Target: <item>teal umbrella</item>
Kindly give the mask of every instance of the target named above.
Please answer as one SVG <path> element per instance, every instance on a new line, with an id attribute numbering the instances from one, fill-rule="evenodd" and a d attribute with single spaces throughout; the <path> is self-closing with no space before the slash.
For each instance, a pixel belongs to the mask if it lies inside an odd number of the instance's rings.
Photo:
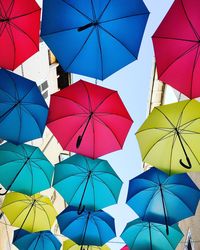
<path id="1" fill-rule="evenodd" d="M 162 249 L 170 250 L 174 250 L 182 238 L 183 234 L 176 223 L 175 225 L 169 227 L 169 235 L 167 235 L 165 225 L 159 224 L 157 223 L 145 222 L 140 219 L 136 219 L 128 223 L 125 228 L 121 235 L 121 237 L 127 245 L 128 246 L 130 250 L 164 250 Z"/>
<path id="2" fill-rule="evenodd" d="M 36 147 L 24 144 L 18 146 L 8 142 L 0 146 L 0 182 L 7 191 L 0 194 L 0 195 L 4 195 L 10 190 L 22 193 L 29 195 L 32 195 L 43 190 L 47 189 L 51 187 L 52 179 L 54 168 L 52 164 L 48 160 L 40 150 L 38 147 Z"/>
<path id="3" fill-rule="evenodd" d="M 90 158 L 82 156 L 77 154 L 65 160 L 60 163 L 56 164 L 53 185 L 56 190 L 61 194 L 67 203 L 74 206 L 78 208 L 79 214 L 83 211 L 85 207 L 90 210 L 98 210 L 113 204 L 117 203 L 120 190 L 122 186 L 122 182 L 118 176 L 115 172 L 111 167 L 107 161 L 99 159 L 94 160 Z"/>

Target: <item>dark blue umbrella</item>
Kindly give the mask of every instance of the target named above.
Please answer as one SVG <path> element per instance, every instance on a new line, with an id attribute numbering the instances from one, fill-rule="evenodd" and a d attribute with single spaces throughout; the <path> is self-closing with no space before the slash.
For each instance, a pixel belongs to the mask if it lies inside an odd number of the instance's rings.
<path id="1" fill-rule="evenodd" d="M 49 230 L 33 233 L 31 233 L 21 229 L 17 229 L 19 230 L 15 230 L 14 233 L 13 243 L 18 249 L 23 250 L 58 250 L 61 248 L 61 244 L 59 240 L 53 235 L 51 231 L 47 231 Z"/>
<path id="2" fill-rule="evenodd" d="M 95 212 L 91 211 L 84 211 L 79 215 L 76 207 L 68 206 L 62 213 L 57 216 L 57 218 L 61 233 L 75 242 L 83 247 L 83 245 L 89 245 L 102 246 L 106 243 L 112 238 L 116 237 L 115 229 L 114 220 L 110 215 L 105 212 L 101 210 Z"/>
<path id="3" fill-rule="evenodd" d="M 15 144 L 21 144 L 27 141 L 41 137 L 43 133 L 45 126 L 48 112 L 48 108 L 43 97 L 40 92 L 35 82 L 29 80 L 25 78 L 13 73 L 3 69 L 0 69 L 0 138 L 4 139 Z"/>
<path id="4" fill-rule="evenodd" d="M 118 70 L 137 59 L 141 42 L 148 17 L 149 12 L 142 0 L 98 0 L 94 1 L 81 0 L 77 1 L 69 0 L 44 0 L 43 5 L 43 12 L 41 36 L 55 55 L 64 70 L 65 71 L 84 75 L 103 80 Z"/>
<path id="5" fill-rule="evenodd" d="M 168 232 L 168 225 L 172 225 L 183 219 L 194 215 L 200 198 L 200 192 L 197 186 L 193 182 L 187 174 L 178 174 L 170 176 L 163 172 L 153 167 L 149 170 L 143 173 L 132 179 L 129 183 L 129 187 L 127 199 L 127 203 L 139 216 L 143 221 L 147 221 L 165 224 Z"/>

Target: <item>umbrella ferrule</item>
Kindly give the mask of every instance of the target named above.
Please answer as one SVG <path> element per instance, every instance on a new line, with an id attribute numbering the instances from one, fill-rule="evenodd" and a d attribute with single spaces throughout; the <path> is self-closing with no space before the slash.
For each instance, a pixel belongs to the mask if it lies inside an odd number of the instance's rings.
<path id="1" fill-rule="evenodd" d="M 1 20 L 0 18 L 0 22 L 9 22 L 11 20 L 8 18 L 2 18 Z"/>
<path id="2" fill-rule="evenodd" d="M 96 20 L 92 22 L 80 27 L 77 29 L 79 32 L 87 29 L 93 26 L 96 26 L 100 23 Z"/>

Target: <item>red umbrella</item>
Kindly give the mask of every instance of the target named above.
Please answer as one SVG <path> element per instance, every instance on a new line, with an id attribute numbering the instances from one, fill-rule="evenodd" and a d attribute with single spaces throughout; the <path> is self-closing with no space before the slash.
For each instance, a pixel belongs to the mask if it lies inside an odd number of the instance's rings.
<path id="1" fill-rule="evenodd" d="M 170 85 L 185 95 L 190 98 L 195 98 L 200 96 L 200 20 L 199 16 L 200 10 L 200 0 L 175 0 L 175 1 L 167 14 L 154 34 L 153 38 L 158 74 L 158 78 L 164 82 Z"/>
<path id="2" fill-rule="evenodd" d="M 129 248 L 126 244 L 123 248 L 120 249 L 122 250 L 129 250 Z"/>
<path id="3" fill-rule="evenodd" d="M 96 158 L 105 154 L 121 149 L 123 145 L 128 132 L 133 122 L 125 107 L 116 91 L 102 87 L 80 80 L 74 84 L 50 96 L 51 97 L 48 120 L 47 121 L 47 125 L 64 149 L 93 158 Z"/>
<path id="4" fill-rule="evenodd" d="M 39 50 L 39 38 L 40 16 L 40 12 L 41 10 L 37 3 L 33 0 L 0 0 L 0 63 L 0 67 L 13 70 L 35 53 Z"/>

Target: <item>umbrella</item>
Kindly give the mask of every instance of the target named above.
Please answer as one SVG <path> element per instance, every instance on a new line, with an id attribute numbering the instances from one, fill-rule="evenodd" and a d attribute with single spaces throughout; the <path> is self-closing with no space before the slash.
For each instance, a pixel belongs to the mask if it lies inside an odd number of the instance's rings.
<path id="1" fill-rule="evenodd" d="M 50 230 L 52 226 L 55 221 L 57 214 L 51 202 L 48 197 L 43 196 L 39 194 L 36 194 L 32 196 L 28 196 L 21 193 L 13 192 L 6 194 L 6 195 L 2 205 L 1 209 L 8 219 L 12 226 L 18 227 L 27 231 L 32 232 L 36 232 L 46 230 Z"/>
<path id="2" fill-rule="evenodd" d="M 165 105 L 154 108 L 153 110 L 146 120 L 139 129 L 136 134 L 137 139 L 140 147 L 143 161 L 161 169 L 169 174 L 191 171 L 200 171 L 200 156 L 199 152 L 200 130 L 200 103 L 195 100 L 182 101 L 182 102 Z"/>
<path id="3" fill-rule="evenodd" d="M 200 35 L 199 20 L 200 2 L 197 0 L 175 0 L 172 6 L 153 36 L 153 41 L 156 59 L 156 62 L 158 74 L 158 78 L 164 82 L 170 85 L 185 95 L 190 98 L 195 98 L 200 96 L 200 61 L 199 57 L 200 53 Z"/>
<path id="4" fill-rule="evenodd" d="M 30 233 L 24 230 L 20 229 L 14 231 L 14 236 L 13 243 L 18 249 L 23 250 L 60 250 L 61 246 L 61 244 L 59 240 L 53 235 L 51 231 L 43 231 L 32 233 Z"/>
<path id="5" fill-rule="evenodd" d="M 80 80 L 74 84 L 57 92 L 51 96 L 49 113 L 47 123 L 48 128 L 51 130 L 63 148 L 73 152 L 87 156 L 91 158 L 96 158 L 105 154 L 121 149 L 123 145 L 128 132 L 133 122 L 119 96 L 117 91 L 112 90 L 102 87 Z"/>
<path id="6" fill-rule="evenodd" d="M 6 1 L 1 1 L 0 8 L 0 56 L 1 54 L 0 63 L 0 67 L 9 69 L 13 70 L 39 50 L 39 40 L 40 18 L 40 8 L 35 0 L 28 0 L 30 1 L 22 0 L 8 0 Z"/>
<path id="7" fill-rule="evenodd" d="M 16 144 L 21 144 L 27 141 L 41 137 L 43 133 L 45 126 L 48 112 L 48 108 L 43 97 L 40 92 L 35 82 L 29 80 L 25 78 L 3 69 L 0 69 L 0 98 L 1 102 L 0 109 L 0 138 L 1 138 Z"/>
<path id="8" fill-rule="evenodd" d="M 125 228 L 121 235 L 122 238 L 128 246 L 130 250 L 164 250 L 162 249 L 170 250 L 174 250 L 182 238 L 183 237 L 183 233 L 181 232 L 179 228 L 176 224 L 174 225 L 169 227 L 169 235 L 167 235 L 165 230 L 165 226 L 161 224 L 147 222 L 143 222 L 141 219 L 137 219 L 128 223 Z"/>
<path id="9" fill-rule="evenodd" d="M 41 36 L 46 43 L 55 55 L 64 70 L 64 71 L 84 75 L 103 80 L 118 70 L 137 59 L 140 46 L 149 13 L 145 5 L 142 0 L 119 0 L 115 1 L 105 0 L 90 1 L 82 0 L 77 1 L 65 0 L 44 0 L 43 7 L 43 16 L 42 21 Z"/>
<path id="10" fill-rule="evenodd" d="M 24 144 L 16 146 L 16 145 L 7 142 L 0 146 L 0 183 L 8 190 L 0 195 L 4 195 L 10 190 L 23 193 L 28 195 L 32 195 L 43 190 L 47 189 L 51 187 L 52 177 L 54 170 L 53 166 L 43 154 L 38 147 L 36 147 Z"/>
<path id="11" fill-rule="evenodd" d="M 69 206 L 60 214 L 59 214 L 57 218 L 61 233 L 75 242 L 81 246 L 81 250 L 83 249 L 83 245 L 89 245 L 102 246 L 106 243 L 112 238 L 116 237 L 115 229 L 114 220 L 110 215 L 105 212 L 101 210 L 93 212 L 94 211 L 84 211 L 80 216 L 77 212 L 77 210 L 75 207 Z"/>
<path id="12" fill-rule="evenodd" d="M 200 197 L 200 191 L 187 174 L 178 174 L 170 176 L 170 177 L 165 173 L 153 167 L 149 170 L 143 173 L 132 179 L 129 183 L 129 187 L 127 199 L 127 203 L 138 215 L 143 221 L 147 221 L 159 223 L 166 225 L 167 235 L 168 233 L 168 225 L 172 225 L 182 220 L 195 214 L 198 204 Z"/>
<path id="13" fill-rule="evenodd" d="M 120 249 L 122 250 L 129 250 L 129 248 L 126 244 L 123 248 Z"/>
<path id="14" fill-rule="evenodd" d="M 70 240 L 67 240 L 63 242 L 63 250 L 80 250 L 81 246 L 78 245 L 74 242 Z M 107 246 L 105 245 L 101 247 L 99 246 L 83 246 L 83 248 L 85 248 L 87 250 L 109 250 L 111 249 Z"/>
<path id="15" fill-rule="evenodd" d="M 55 172 L 53 185 L 56 190 L 62 195 L 67 203 L 74 206 L 79 207 L 78 210 L 79 212 L 83 211 L 85 207 L 90 210 L 98 210 L 107 206 L 117 203 L 118 197 L 122 186 L 122 182 L 107 161 L 98 159 L 94 160 L 80 155 L 73 155 L 73 156 L 57 164 L 55 168 Z"/>

